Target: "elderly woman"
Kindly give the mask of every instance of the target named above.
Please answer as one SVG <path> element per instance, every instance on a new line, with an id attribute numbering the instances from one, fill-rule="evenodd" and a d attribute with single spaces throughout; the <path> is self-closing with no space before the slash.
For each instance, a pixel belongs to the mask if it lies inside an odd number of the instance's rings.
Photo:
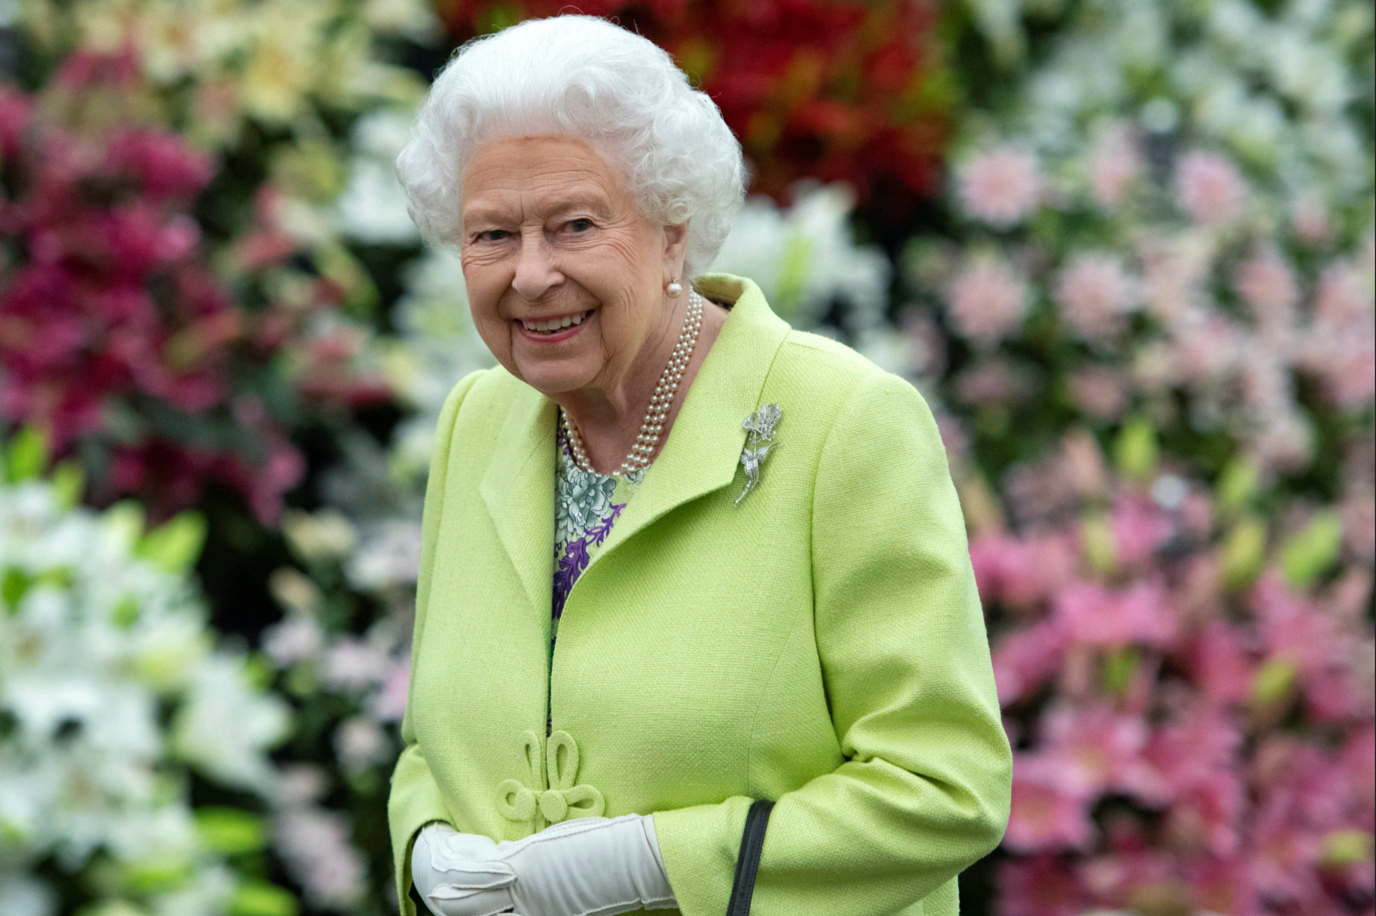
<path id="1" fill-rule="evenodd" d="M 958 873 L 998 844 L 1008 816 L 1011 768 L 959 506 L 933 417 L 914 388 L 834 341 L 789 329 L 749 279 L 699 273 L 714 259 L 744 195 L 741 150 L 712 103 L 651 42 L 594 17 L 568 16 L 527 22 L 463 47 L 436 81 L 398 166 L 415 221 L 430 241 L 459 247 L 474 323 L 501 366 L 464 377 L 442 411 L 425 504 L 410 697 L 388 806 L 403 913 L 419 902 L 441 916 L 604 916 L 653 909 L 703 916 L 752 911 L 759 916 L 955 916 Z"/>

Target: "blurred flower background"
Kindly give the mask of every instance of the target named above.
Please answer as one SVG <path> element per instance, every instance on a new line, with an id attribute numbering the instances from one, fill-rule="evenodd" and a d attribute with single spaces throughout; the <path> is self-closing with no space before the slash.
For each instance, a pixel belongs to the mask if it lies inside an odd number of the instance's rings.
<path id="1" fill-rule="evenodd" d="M 754 192 L 715 268 L 754 277 L 790 322 L 842 339 L 919 386 L 937 413 L 964 506 L 1015 763 L 1012 822 L 1002 848 L 963 876 L 963 912 L 983 916 L 1365 914 L 1376 912 L 1376 672 L 1372 587 L 1376 560 L 1374 19 L 1370 0 L 664 0 L 638 5 L 586 0 L 582 11 L 615 17 L 665 46 L 720 106 L 750 158 Z M 419 244 L 391 170 L 429 77 L 462 40 L 565 7 L 545 0 L 0 0 L 0 916 L 373 916 L 394 911 L 384 801 L 404 704 L 421 501 L 436 415 L 453 381 L 491 360 L 470 324 L 458 263 Z"/>

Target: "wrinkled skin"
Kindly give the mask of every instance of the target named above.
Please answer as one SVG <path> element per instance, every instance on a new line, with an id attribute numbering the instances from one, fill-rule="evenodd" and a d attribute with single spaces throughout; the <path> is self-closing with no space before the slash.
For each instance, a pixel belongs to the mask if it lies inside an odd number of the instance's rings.
<path id="1" fill-rule="evenodd" d="M 494 140 L 477 149 L 462 180 L 462 263 L 475 327 L 496 358 L 509 372 L 559 403 L 575 421 L 596 469 L 610 473 L 629 452 L 656 384 L 676 344 L 686 309 L 687 294 L 673 299 L 664 291 L 671 280 L 682 277 L 687 224 L 662 226 L 644 216 L 620 172 L 584 141 L 570 137 L 538 136 Z M 698 345 L 668 418 L 672 423 L 693 376 L 725 319 L 724 309 L 708 304 Z M 585 314 L 581 324 L 545 338 L 527 329 L 522 322 Z"/>

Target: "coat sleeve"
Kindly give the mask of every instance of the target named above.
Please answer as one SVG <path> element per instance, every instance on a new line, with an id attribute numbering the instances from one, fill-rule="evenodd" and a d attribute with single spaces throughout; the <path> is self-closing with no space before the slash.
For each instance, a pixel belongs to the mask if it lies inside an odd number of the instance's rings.
<path id="1" fill-rule="evenodd" d="M 439 821 L 453 823 L 440 789 L 431 772 L 416 738 L 412 717 L 413 697 L 409 696 L 401 728 L 404 747 L 393 773 L 388 803 L 388 814 L 401 916 L 415 916 L 416 910 L 410 895 L 411 884 L 410 861 L 412 845 L 419 830 L 428 823 Z M 462 401 L 481 373 L 471 373 L 459 382 L 448 396 L 437 424 L 434 450 L 424 498 L 421 553 L 418 575 L 414 632 L 411 656 L 411 686 L 415 684 L 415 666 L 424 624 L 434 561 L 435 549 L 446 486 L 455 422 Z"/>
<path id="2" fill-rule="evenodd" d="M 1001 724 L 987 639 L 961 512 L 933 415 L 915 388 L 895 376 L 876 373 L 857 385 L 822 448 L 814 488 L 813 531 L 814 627 L 831 716 L 846 762 L 777 799 L 768 826 L 752 905 L 753 916 L 873 916 L 896 913 L 934 893 L 953 894 L 952 879 L 998 844 L 1008 821 L 1012 754 Z M 671 884 L 684 916 L 718 916 L 726 910 L 749 799 L 740 796 L 717 804 L 654 813 L 655 827 Z"/>

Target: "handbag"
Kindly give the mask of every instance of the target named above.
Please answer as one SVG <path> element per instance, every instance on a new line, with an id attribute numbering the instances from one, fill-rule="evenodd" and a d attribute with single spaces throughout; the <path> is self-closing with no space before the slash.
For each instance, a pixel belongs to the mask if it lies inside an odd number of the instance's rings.
<path id="1" fill-rule="evenodd" d="M 751 902 L 768 820 L 775 802 L 761 799 L 753 802 L 748 811 L 726 916 L 749 916 Z"/>

